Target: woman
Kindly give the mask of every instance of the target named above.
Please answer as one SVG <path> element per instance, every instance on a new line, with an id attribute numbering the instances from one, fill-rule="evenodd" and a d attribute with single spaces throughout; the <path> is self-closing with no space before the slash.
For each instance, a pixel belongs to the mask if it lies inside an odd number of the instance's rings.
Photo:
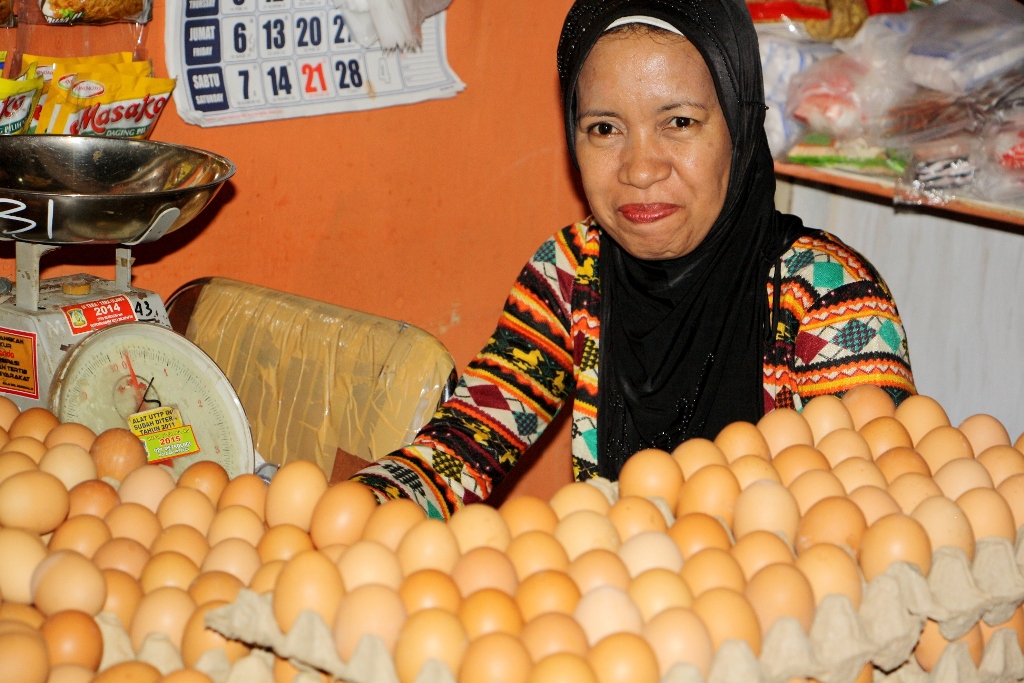
<path id="1" fill-rule="evenodd" d="M 713 438 L 723 426 L 739 419 L 754 422 L 773 407 L 801 407 L 809 399 L 867 383 L 884 387 L 897 402 L 914 392 L 905 335 L 894 302 L 882 279 L 864 258 L 827 233 L 804 228 L 798 218 L 775 212 L 773 167 L 763 127 L 765 106 L 756 34 L 744 4 L 736 0 L 577 0 L 565 22 L 557 55 L 569 152 L 580 173 L 593 217 L 564 229 L 544 243 L 519 275 L 495 333 L 467 369 L 455 393 L 411 444 L 355 475 L 385 498 L 410 497 L 435 517 L 446 517 L 464 504 L 485 499 L 549 423 L 569 396 L 575 394 L 572 434 L 573 470 L 578 481 L 600 475 L 615 480 L 627 457 L 646 447 L 670 450 L 689 437 Z"/>

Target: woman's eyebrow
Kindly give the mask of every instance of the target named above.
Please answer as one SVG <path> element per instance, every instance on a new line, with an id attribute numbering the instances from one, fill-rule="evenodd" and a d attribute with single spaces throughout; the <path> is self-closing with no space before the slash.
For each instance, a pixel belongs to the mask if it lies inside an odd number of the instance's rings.
<path id="1" fill-rule="evenodd" d="M 613 118 L 618 117 L 618 113 L 608 110 L 601 110 L 591 109 L 582 112 L 578 115 L 577 120 L 581 120 L 588 117 L 608 117 Z"/>
<path id="2" fill-rule="evenodd" d="M 693 100 L 686 99 L 663 106 L 657 110 L 659 113 L 663 112 L 667 112 L 677 108 L 683 107 L 696 108 L 705 111 L 709 111 L 710 109 L 706 104 Z"/>

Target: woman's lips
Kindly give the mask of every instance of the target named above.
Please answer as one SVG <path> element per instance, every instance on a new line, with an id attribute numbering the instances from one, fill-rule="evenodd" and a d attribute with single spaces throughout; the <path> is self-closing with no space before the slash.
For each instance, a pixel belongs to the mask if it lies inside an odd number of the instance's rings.
<path id="1" fill-rule="evenodd" d="M 677 205 L 662 203 L 657 203 L 653 204 L 628 204 L 620 206 L 618 210 L 626 219 L 634 223 L 644 224 L 656 222 L 673 214 L 681 208 Z"/>

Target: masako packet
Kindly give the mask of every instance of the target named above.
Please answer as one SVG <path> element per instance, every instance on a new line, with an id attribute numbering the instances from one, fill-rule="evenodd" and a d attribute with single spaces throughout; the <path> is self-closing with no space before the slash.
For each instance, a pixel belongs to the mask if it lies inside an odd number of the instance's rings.
<path id="1" fill-rule="evenodd" d="M 44 78 L 44 85 L 31 122 L 29 128 L 28 133 L 46 132 L 45 127 L 38 131 L 38 125 L 42 110 L 48 98 L 49 85 L 55 69 L 60 65 L 86 65 L 132 63 L 133 56 L 131 52 L 119 52 L 83 57 L 55 57 L 24 54 L 21 61 L 23 68 L 20 78 L 24 77 L 27 65 L 35 65 L 35 74 Z"/>
<path id="2" fill-rule="evenodd" d="M 75 81 L 68 93 L 67 118 L 60 128 L 54 129 L 56 133 L 142 139 L 149 137 L 175 86 L 176 79 L 147 78 L 137 78 L 120 74 L 95 74 Z"/>
<path id="3" fill-rule="evenodd" d="M 19 80 L 0 79 L 0 135 L 12 135 L 26 133 L 27 129 L 43 86 L 43 78 L 34 76 Z"/>
<path id="4" fill-rule="evenodd" d="M 132 78 L 147 77 L 152 74 L 152 64 L 148 61 L 113 64 L 102 63 L 92 64 L 71 63 L 67 64 L 58 64 L 53 68 L 49 84 L 42 99 L 32 132 L 38 134 L 54 133 L 64 129 L 68 113 L 65 106 L 68 100 L 70 90 L 76 80 L 86 79 L 95 75 L 106 74 L 114 78 L 104 80 L 110 81 L 112 87 L 123 87 L 123 82 L 116 75 Z"/>

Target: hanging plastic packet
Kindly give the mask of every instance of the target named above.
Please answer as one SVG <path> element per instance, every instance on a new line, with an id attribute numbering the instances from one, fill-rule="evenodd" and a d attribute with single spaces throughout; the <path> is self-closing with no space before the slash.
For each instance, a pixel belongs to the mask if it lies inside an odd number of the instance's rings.
<path id="1" fill-rule="evenodd" d="M 43 78 L 34 75 L 34 69 L 29 72 L 32 76 L 17 80 L 4 79 L 0 78 L 0 135 L 13 135 L 26 133 L 37 101 L 41 93 L 43 85 Z"/>
<path id="2" fill-rule="evenodd" d="M 7 51 L 0 50 L 0 75 L 2 75 L 5 67 L 7 56 Z"/>
<path id="3" fill-rule="evenodd" d="M 48 24 L 99 24 L 123 22 L 144 24 L 152 19 L 152 0 L 38 0 L 42 16 Z"/>
<path id="4" fill-rule="evenodd" d="M 54 133 L 144 139 L 149 137 L 175 86 L 175 79 L 138 77 L 122 74 L 98 73 L 78 78 L 67 93 L 67 101 L 51 128 Z"/>
<path id="5" fill-rule="evenodd" d="M 45 101 L 37 118 L 37 124 L 32 132 L 39 134 L 55 133 L 64 127 L 62 122 L 66 120 L 67 114 L 64 106 L 68 100 L 69 91 L 78 78 L 88 78 L 97 74 L 118 75 L 137 78 L 151 76 L 152 66 L 149 61 L 114 64 L 99 63 L 95 64 L 59 64 L 54 68 Z"/>
<path id="6" fill-rule="evenodd" d="M 27 133 L 45 132 L 45 127 L 38 131 L 38 124 L 43 108 L 47 101 L 50 82 L 54 71 L 58 65 L 84 65 L 130 63 L 133 57 L 131 52 L 119 52 L 85 57 L 53 57 L 28 54 L 22 54 L 22 65 L 35 65 L 36 74 L 44 78 L 44 86 Z M 25 76 L 25 68 L 21 76 Z"/>

